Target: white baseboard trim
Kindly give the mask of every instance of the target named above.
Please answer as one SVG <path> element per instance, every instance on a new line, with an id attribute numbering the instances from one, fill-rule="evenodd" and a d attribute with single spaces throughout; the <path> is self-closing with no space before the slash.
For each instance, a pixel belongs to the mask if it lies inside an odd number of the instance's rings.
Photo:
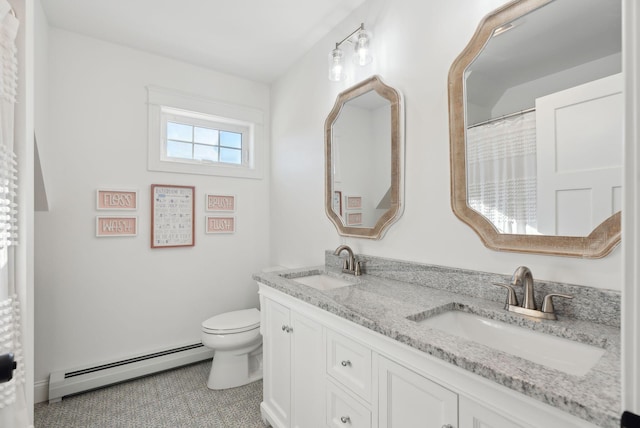
<path id="1" fill-rule="evenodd" d="M 47 379 L 35 382 L 34 387 L 34 403 L 46 402 L 48 399 L 49 383 Z"/>

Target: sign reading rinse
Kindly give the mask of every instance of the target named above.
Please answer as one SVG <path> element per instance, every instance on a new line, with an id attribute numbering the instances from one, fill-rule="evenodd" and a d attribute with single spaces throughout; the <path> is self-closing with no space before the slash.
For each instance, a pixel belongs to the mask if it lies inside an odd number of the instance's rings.
<path id="1" fill-rule="evenodd" d="M 194 246 L 194 200 L 195 186 L 152 185 L 152 227 L 151 248 L 190 246 Z"/>

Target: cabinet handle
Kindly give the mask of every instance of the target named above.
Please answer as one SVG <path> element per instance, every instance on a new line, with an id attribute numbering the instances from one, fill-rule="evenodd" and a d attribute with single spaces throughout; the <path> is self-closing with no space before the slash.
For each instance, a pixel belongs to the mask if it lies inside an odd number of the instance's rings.
<path id="1" fill-rule="evenodd" d="M 283 325 L 282 327 L 282 331 L 286 332 L 287 333 L 291 333 L 293 330 L 293 328 L 286 325 Z"/>
<path id="2" fill-rule="evenodd" d="M 287 326 L 286 325 L 282 325 L 282 331 L 286 331 L 287 330 Z"/>
<path id="3" fill-rule="evenodd" d="M 351 364 L 350 360 L 343 360 L 341 363 L 342 366 L 344 367 L 351 366 Z"/>
<path id="4" fill-rule="evenodd" d="M 453 425 L 449 424 L 446 424 L 441 427 L 443 428 L 454 428 Z"/>
<path id="5" fill-rule="evenodd" d="M 346 424 L 351 422 L 349 416 L 342 416 L 340 419 L 343 424 Z"/>

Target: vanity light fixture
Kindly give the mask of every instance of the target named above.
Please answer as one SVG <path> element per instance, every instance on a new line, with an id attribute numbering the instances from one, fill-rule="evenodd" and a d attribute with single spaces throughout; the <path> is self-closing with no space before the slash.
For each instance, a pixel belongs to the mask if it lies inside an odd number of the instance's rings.
<path id="1" fill-rule="evenodd" d="M 345 72 L 344 53 L 340 47 L 343 43 L 348 42 L 354 44 L 354 50 L 353 59 L 354 63 L 360 66 L 368 65 L 372 62 L 371 47 L 371 42 L 372 36 L 370 32 L 365 30 L 363 22 L 360 26 L 341 41 L 337 43 L 335 47 L 329 54 L 328 60 L 329 64 L 329 71 L 328 76 L 330 81 L 339 81 L 345 79 Z"/>

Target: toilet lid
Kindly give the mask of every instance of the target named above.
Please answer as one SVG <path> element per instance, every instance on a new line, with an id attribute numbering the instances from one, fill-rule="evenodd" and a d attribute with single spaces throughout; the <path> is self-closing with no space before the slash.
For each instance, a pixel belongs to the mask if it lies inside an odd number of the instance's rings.
<path id="1" fill-rule="evenodd" d="M 229 312 L 218 315 L 208 319 L 201 324 L 204 331 L 217 334 L 223 334 L 238 333 L 258 328 L 260 323 L 260 311 L 255 308 Z"/>

